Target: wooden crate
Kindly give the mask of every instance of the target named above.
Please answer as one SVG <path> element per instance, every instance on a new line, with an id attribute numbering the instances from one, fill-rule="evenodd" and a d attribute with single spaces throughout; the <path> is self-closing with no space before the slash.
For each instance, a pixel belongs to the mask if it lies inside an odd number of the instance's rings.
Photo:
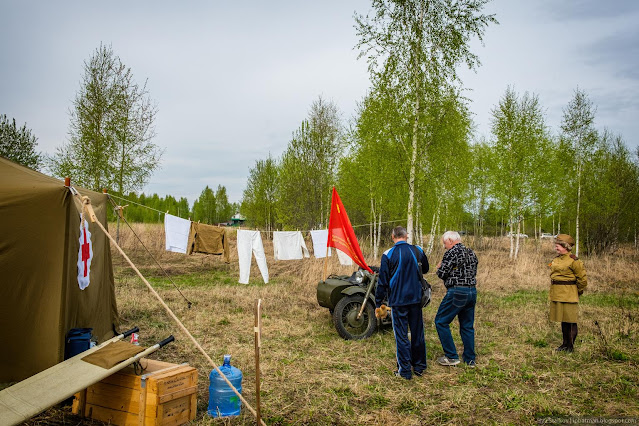
<path id="1" fill-rule="evenodd" d="M 179 425 L 194 419 L 196 415 L 197 370 L 186 364 L 179 365 L 159 361 L 142 359 L 141 364 L 146 368 L 141 375 L 136 375 L 132 365 L 75 395 L 72 409 L 73 413 L 116 425 Z"/>

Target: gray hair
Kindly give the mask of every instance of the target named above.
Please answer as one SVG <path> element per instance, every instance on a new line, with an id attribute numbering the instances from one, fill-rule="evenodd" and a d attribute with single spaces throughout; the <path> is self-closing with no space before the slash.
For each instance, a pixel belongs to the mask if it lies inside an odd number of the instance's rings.
<path id="1" fill-rule="evenodd" d="M 392 233 L 392 237 L 397 238 L 402 238 L 407 237 L 407 232 L 405 228 L 401 226 L 396 226 L 398 227 L 393 228 Z"/>
<path id="2" fill-rule="evenodd" d="M 457 242 L 457 241 L 461 242 L 461 237 L 459 233 L 455 231 L 447 231 L 443 234 L 442 239 L 442 241 L 448 240 L 452 242 Z"/>

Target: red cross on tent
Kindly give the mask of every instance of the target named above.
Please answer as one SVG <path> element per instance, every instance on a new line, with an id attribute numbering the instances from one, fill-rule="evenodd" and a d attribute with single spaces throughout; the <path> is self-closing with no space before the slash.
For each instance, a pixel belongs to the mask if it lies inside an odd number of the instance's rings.
<path id="1" fill-rule="evenodd" d="M 88 273 L 88 261 L 90 258 L 90 245 L 87 241 L 87 232 L 86 227 L 82 227 L 82 230 L 84 242 L 81 246 L 81 258 L 84 264 L 83 277 L 87 277 Z"/>

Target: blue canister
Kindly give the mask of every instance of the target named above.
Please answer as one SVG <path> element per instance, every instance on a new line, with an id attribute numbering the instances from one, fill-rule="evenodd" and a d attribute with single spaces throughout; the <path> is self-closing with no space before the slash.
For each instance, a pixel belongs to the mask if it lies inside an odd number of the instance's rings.
<path id="1" fill-rule="evenodd" d="M 236 416 L 240 414 L 241 403 L 240 399 L 215 369 L 210 374 L 208 415 L 215 417 L 221 417 Z M 230 365 L 231 355 L 224 355 L 224 363 L 219 369 L 241 395 L 242 389 L 242 372 L 237 368 Z"/>
<path id="2" fill-rule="evenodd" d="M 92 333 L 92 328 L 72 328 L 67 334 L 65 340 L 65 359 L 69 359 L 76 355 L 89 349 L 91 341 Z"/>

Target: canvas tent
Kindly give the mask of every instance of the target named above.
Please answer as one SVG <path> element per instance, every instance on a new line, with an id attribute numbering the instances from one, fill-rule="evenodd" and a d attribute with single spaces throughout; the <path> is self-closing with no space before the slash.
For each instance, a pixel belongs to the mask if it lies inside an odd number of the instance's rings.
<path id="1" fill-rule="evenodd" d="M 71 192 L 63 182 L 19 165 L 0 157 L 0 338 L 2 345 L 0 352 L 0 382 L 18 381 L 37 373 L 63 360 L 65 333 L 72 328 L 93 327 L 93 334 L 100 342 L 113 336 L 118 319 L 109 241 L 97 225 L 89 223 L 93 254 L 90 267 L 90 285 L 82 291 L 78 283 L 78 253 L 80 245 L 80 217 Z M 103 194 L 77 188 L 81 195 L 89 196 L 99 221 L 106 227 L 107 197 Z"/>

